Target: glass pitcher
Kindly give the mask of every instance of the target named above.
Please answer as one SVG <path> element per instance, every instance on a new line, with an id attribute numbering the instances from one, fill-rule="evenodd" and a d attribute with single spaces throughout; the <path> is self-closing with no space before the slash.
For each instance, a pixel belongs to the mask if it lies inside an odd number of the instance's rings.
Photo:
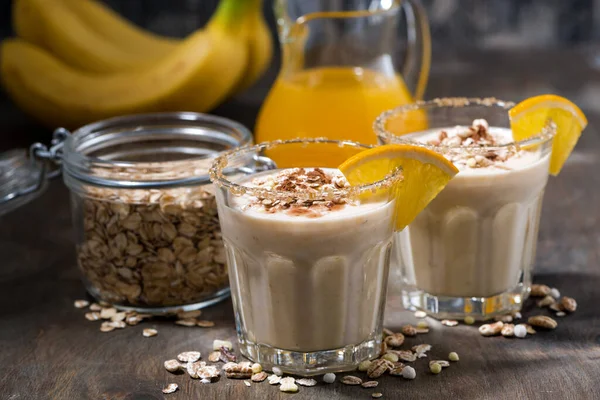
<path id="1" fill-rule="evenodd" d="M 375 118 L 384 110 L 421 99 L 428 79 L 431 49 L 428 23 L 425 13 L 418 0 L 274 0 L 282 52 L 282 68 L 260 112 L 255 132 L 257 142 L 300 137 L 323 137 L 352 140 L 367 144 L 377 144 L 377 138 L 372 128 Z M 400 30 L 406 30 L 407 34 L 401 34 Z"/>

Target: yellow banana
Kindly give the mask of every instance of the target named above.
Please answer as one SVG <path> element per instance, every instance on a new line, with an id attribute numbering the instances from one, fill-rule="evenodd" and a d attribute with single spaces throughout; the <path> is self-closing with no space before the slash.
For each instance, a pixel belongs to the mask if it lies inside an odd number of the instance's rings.
<path id="1" fill-rule="evenodd" d="M 184 41 L 165 59 L 147 70 L 109 75 L 95 75 L 75 70 L 38 47 L 18 39 L 5 40 L 0 51 L 0 74 L 4 87 L 17 104 L 49 126 L 64 126 L 68 128 L 75 128 L 87 123 L 113 116 L 134 113 L 172 110 L 205 112 L 217 106 L 239 81 L 247 64 L 248 50 L 244 40 L 239 40 L 243 30 L 236 22 L 241 12 L 245 12 L 242 0 L 224 0 L 207 28 L 192 35 Z"/>
<path id="2" fill-rule="evenodd" d="M 234 89 L 234 93 L 238 93 L 243 91 L 253 85 L 264 73 L 270 64 L 273 54 L 273 43 L 270 31 L 265 20 L 261 9 L 259 8 L 249 15 L 246 21 L 245 32 L 249 48 L 249 60 L 248 65 L 242 79 Z"/>
<path id="3" fill-rule="evenodd" d="M 18 35 L 26 40 L 47 50 L 69 65 L 84 71 L 99 73 L 119 72 L 142 69 L 164 58 L 178 46 L 179 40 L 158 36 L 137 27 L 104 5 L 95 0 L 15 0 L 13 11 L 13 21 Z M 270 33 L 262 12 L 262 0 L 246 0 L 246 13 L 239 13 L 238 23 L 243 26 L 249 52 L 249 62 L 242 79 L 231 92 L 237 93 L 249 87 L 264 73 L 272 58 L 273 45 Z"/>
<path id="4" fill-rule="evenodd" d="M 97 32 L 107 40 L 121 47 L 125 50 L 138 53 L 149 59 L 153 57 L 159 58 L 173 50 L 179 40 L 156 35 L 135 26 L 103 4 L 95 0 L 57 0 L 65 2 L 82 21 Z M 233 92 L 238 93 L 253 85 L 264 73 L 272 60 L 273 50 L 273 41 L 262 11 L 262 0 L 249 0 L 255 4 L 249 15 L 243 17 L 245 25 L 245 33 L 248 41 L 249 51 L 249 62 L 242 79 Z"/>
<path id="5" fill-rule="evenodd" d="M 149 60 L 142 56 L 124 50 L 120 47 L 106 40 L 81 21 L 62 1 L 48 0 L 16 0 L 13 10 L 14 23 L 17 35 L 34 44 L 47 50 L 69 65 L 82 70 L 98 73 L 108 73 L 134 69 L 146 64 Z"/>
<path id="6" fill-rule="evenodd" d="M 159 59 L 173 50 L 179 44 L 180 40 L 166 37 L 154 34 L 139 27 L 122 17 L 107 6 L 96 0 L 60 0 L 67 4 L 71 9 L 85 24 L 107 40 L 118 45 L 124 50 L 139 54 L 146 59 Z"/>

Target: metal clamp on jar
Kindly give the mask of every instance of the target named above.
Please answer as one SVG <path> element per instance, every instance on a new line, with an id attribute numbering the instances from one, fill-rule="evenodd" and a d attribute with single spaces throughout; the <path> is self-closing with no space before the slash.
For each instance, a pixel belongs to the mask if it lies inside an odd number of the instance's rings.
<path id="1" fill-rule="evenodd" d="M 71 192 L 73 219 L 76 235 L 77 261 L 86 288 L 95 298 L 122 308 L 154 313 L 161 313 L 205 307 L 229 296 L 227 268 L 213 188 L 207 173 L 212 161 L 221 152 L 251 143 L 251 133 L 241 124 L 223 118 L 193 113 L 159 113 L 113 118 L 84 126 L 71 134 L 63 129 L 56 130 L 50 147 L 37 143 L 31 146 L 29 160 L 23 152 L 11 151 L 0 158 L 0 214 L 7 212 L 37 196 L 44 188 L 48 179 L 61 173 Z M 249 159 L 249 168 L 254 169 L 261 158 Z"/>

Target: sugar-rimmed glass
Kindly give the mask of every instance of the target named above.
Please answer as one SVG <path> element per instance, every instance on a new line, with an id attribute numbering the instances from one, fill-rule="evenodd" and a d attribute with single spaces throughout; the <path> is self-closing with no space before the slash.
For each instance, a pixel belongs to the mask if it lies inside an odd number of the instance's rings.
<path id="1" fill-rule="evenodd" d="M 385 112 L 376 120 L 374 127 L 381 143 L 407 143 L 418 144 L 439 152 L 454 162 L 470 158 L 483 157 L 491 152 L 521 154 L 522 162 L 513 168 L 472 169 L 458 167 L 462 170 L 448 185 L 407 228 L 396 234 L 390 278 L 390 293 L 401 295 L 404 307 L 426 311 L 437 318 L 463 318 L 469 315 L 481 320 L 519 310 L 528 293 L 531 281 L 530 273 L 535 261 L 536 248 L 543 195 L 548 176 L 549 159 L 555 127 L 551 122 L 540 133 L 520 142 L 507 141 L 499 144 L 481 146 L 439 145 L 427 143 L 443 130 L 449 130 L 457 126 L 470 126 L 475 119 L 486 119 L 492 132 L 509 132 L 510 124 L 507 111 L 515 104 L 494 99 L 448 98 L 416 103 Z M 426 123 L 427 129 L 406 134 L 404 127 L 417 120 Z"/>
<path id="2" fill-rule="evenodd" d="M 230 281 L 238 335 L 243 355 L 268 367 L 277 366 L 289 374 L 312 375 L 332 371 L 352 370 L 362 360 L 374 358 L 379 354 L 382 336 L 382 324 L 393 230 L 395 199 L 392 188 L 402 177 L 401 171 L 395 171 L 381 181 L 362 186 L 288 190 L 276 187 L 254 187 L 251 181 L 281 171 L 248 170 L 245 160 L 266 154 L 274 158 L 275 163 L 283 165 L 285 160 L 279 160 L 274 155 L 287 153 L 288 148 L 294 148 L 297 160 L 308 159 L 315 160 L 314 154 L 350 155 L 370 147 L 361 144 L 323 139 L 299 139 L 272 142 L 246 147 L 227 153 L 216 160 L 211 170 L 211 178 L 217 187 L 217 204 L 230 273 Z M 339 210 L 317 217 L 292 216 L 283 212 L 249 212 L 242 199 L 252 199 L 271 205 L 277 202 L 328 202 L 340 198 L 348 199 L 348 203 Z M 323 162 L 311 166 L 330 168 L 338 165 L 333 156 L 323 158 Z M 287 162 L 286 168 L 295 168 Z"/>

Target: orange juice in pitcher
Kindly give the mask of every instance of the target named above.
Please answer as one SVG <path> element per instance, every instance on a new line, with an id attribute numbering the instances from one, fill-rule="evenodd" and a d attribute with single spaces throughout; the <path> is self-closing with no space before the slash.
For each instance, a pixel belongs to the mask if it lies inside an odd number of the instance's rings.
<path id="1" fill-rule="evenodd" d="M 331 139 L 352 140 L 367 144 L 377 144 L 377 138 L 372 127 L 377 116 L 384 111 L 420 98 L 424 92 L 429 70 L 430 51 L 429 28 L 422 8 L 413 0 L 362 0 L 342 3 L 330 0 L 275 0 L 282 50 L 282 65 L 280 73 L 261 109 L 255 131 L 256 142 L 303 137 L 326 137 Z M 424 118 L 406 122 L 406 132 L 426 128 Z M 276 161 L 291 160 L 291 153 L 278 156 Z M 408 24 L 408 35 L 402 40 L 400 30 L 405 30 Z"/>

